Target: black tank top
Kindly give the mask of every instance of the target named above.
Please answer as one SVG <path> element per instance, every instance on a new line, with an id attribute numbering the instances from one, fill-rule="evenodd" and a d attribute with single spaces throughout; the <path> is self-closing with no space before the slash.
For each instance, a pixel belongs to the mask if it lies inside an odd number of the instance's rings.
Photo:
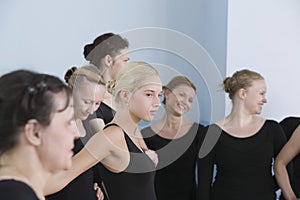
<path id="1" fill-rule="evenodd" d="M 130 159 L 129 164 L 125 170 L 119 173 L 114 173 L 105 168 L 102 164 L 99 167 L 101 176 L 103 180 L 105 187 L 107 191 L 109 200 L 118 200 L 122 199 L 131 200 L 156 200 L 154 185 L 155 168 L 154 164 L 150 158 L 136 146 L 123 129 L 125 139 L 128 149 L 130 153 Z M 119 126 L 113 123 L 106 126 L 104 129 L 110 126 Z"/>

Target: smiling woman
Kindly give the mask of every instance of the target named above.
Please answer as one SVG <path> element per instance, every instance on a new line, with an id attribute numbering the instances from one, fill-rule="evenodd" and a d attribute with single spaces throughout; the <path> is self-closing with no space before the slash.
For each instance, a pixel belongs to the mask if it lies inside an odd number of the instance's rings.
<path id="1" fill-rule="evenodd" d="M 248 70 L 241 70 L 234 73 L 232 77 L 227 77 L 223 82 L 223 87 L 225 92 L 229 93 L 229 97 L 232 101 L 232 109 L 229 115 L 223 119 L 209 126 L 206 135 L 207 138 L 218 138 L 214 144 L 207 144 L 212 146 L 212 150 L 199 161 L 199 198 L 202 200 L 219 200 L 223 199 L 240 200 L 275 200 L 277 187 L 272 171 L 272 162 L 275 158 L 285 143 L 286 139 L 281 126 L 275 121 L 262 118 L 256 115 L 261 113 L 263 104 L 266 103 L 266 84 L 263 77 L 259 73 Z M 217 172 L 214 182 L 212 184 L 213 168 L 215 163 Z"/>

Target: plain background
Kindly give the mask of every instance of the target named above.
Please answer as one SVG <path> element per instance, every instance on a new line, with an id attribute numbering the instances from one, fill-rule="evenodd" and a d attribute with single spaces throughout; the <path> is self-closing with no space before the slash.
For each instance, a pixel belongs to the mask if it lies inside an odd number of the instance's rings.
<path id="1" fill-rule="evenodd" d="M 268 87 L 268 102 L 263 109 L 262 116 L 278 120 L 291 115 L 299 115 L 300 109 L 298 103 L 300 99 L 299 91 L 300 43 L 300 0 L 253 0 L 249 1 L 231 0 L 191 0 L 185 1 L 175 0 L 161 0 L 143 1 L 138 0 L 120 1 L 108 1 L 94 0 L 76 1 L 66 0 L 62 1 L 18 0 L 0 0 L 0 75 L 15 69 L 24 68 L 57 75 L 62 78 L 67 69 L 73 65 L 80 66 L 85 63 L 82 52 L 85 44 L 92 42 L 94 38 L 103 33 L 108 32 L 120 33 L 128 38 L 133 61 L 140 60 L 152 63 L 161 71 L 164 84 L 175 74 L 187 75 L 197 86 L 197 99 L 189 116 L 196 121 L 209 123 L 224 117 L 230 110 L 230 102 L 217 85 L 222 79 L 233 74 L 236 70 L 246 68 L 260 72 L 266 79 Z M 157 42 L 153 47 L 145 45 L 143 41 Z M 168 31 L 174 33 L 173 37 L 168 37 Z M 156 33 L 150 32 L 150 31 L 162 29 Z M 138 34 L 140 30 L 145 31 L 144 34 Z M 184 40 L 175 39 L 178 35 Z M 172 51 L 175 47 L 180 53 Z"/>

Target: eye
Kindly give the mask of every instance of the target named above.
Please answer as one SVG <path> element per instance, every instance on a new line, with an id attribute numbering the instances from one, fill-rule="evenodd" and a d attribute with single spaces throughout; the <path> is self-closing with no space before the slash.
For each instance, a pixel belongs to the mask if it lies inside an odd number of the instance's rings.
<path id="1" fill-rule="evenodd" d="M 153 94 L 151 93 L 146 93 L 146 96 L 149 97 L 153 97 Z"/>

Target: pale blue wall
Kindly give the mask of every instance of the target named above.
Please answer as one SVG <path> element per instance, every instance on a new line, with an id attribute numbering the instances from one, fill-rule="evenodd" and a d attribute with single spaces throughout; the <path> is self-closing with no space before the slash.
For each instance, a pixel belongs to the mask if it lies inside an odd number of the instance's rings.
<path id="1" fill-rule="evenodd" d="M 197 86 L 197 94 L 199 105 L 195 105 L 197 109 L 192 109 L 190 117 L 198 121 L 208 122 L 224 116 L 224 98 L 217 90 L 216 83 L 225 75 L 226 51 L 226 30 L 227 0 L 200 0 L 180 1 L 168 0 L 162 1 L 158 0 L 146 1 L 135 0 L 125 1 L 103 1 L 95 0 L 75 1 L 67 0 L 61 1 L 55 0 L 51 1 L 29 0 L 24 1 L 16 0 L 2 0 L 0 4 L 0 74 L 22 67 L 57 75 L 62 78 L 67 68 L 73 65 L 81 66 L 84 62 L 82 51 L 85 44 L 92 41 L 99 34 L 110 31 L 128 35 L 130 42 L 134 47 L 137 39 L 148 40 L 143 34 L 133 38 L 136 29 L 147 27 L 157 27 L 173 31 L 185 38 L 180 44 L 176 39 L 160 51 L 157 47 L 132 51 L 132 60 L 142 60 L 164 66 L 159 68 L 163 71 L 170 71 L 188 76 Z M 167 73 L 163 75 L 164 84 L 170 79 L 173 73 Z M 178 54 L 171 51 L 173 45 L 180 47 Z M 213 67 L 213 75 L 208 71 Z M 198 50 L 204 54 L 199 56 Z M 201 44 L 207 49 L 202 50 Z M 195 51 L 188 52 L 194 47 Z M 190 49 L 186 44 L 192 45 Z M 155 37 L 160 38 L 160 33 Z M 184 53 L 179 51 L 184 48 Z M 214 76 L 218 71 L 218 77 Z"/>

